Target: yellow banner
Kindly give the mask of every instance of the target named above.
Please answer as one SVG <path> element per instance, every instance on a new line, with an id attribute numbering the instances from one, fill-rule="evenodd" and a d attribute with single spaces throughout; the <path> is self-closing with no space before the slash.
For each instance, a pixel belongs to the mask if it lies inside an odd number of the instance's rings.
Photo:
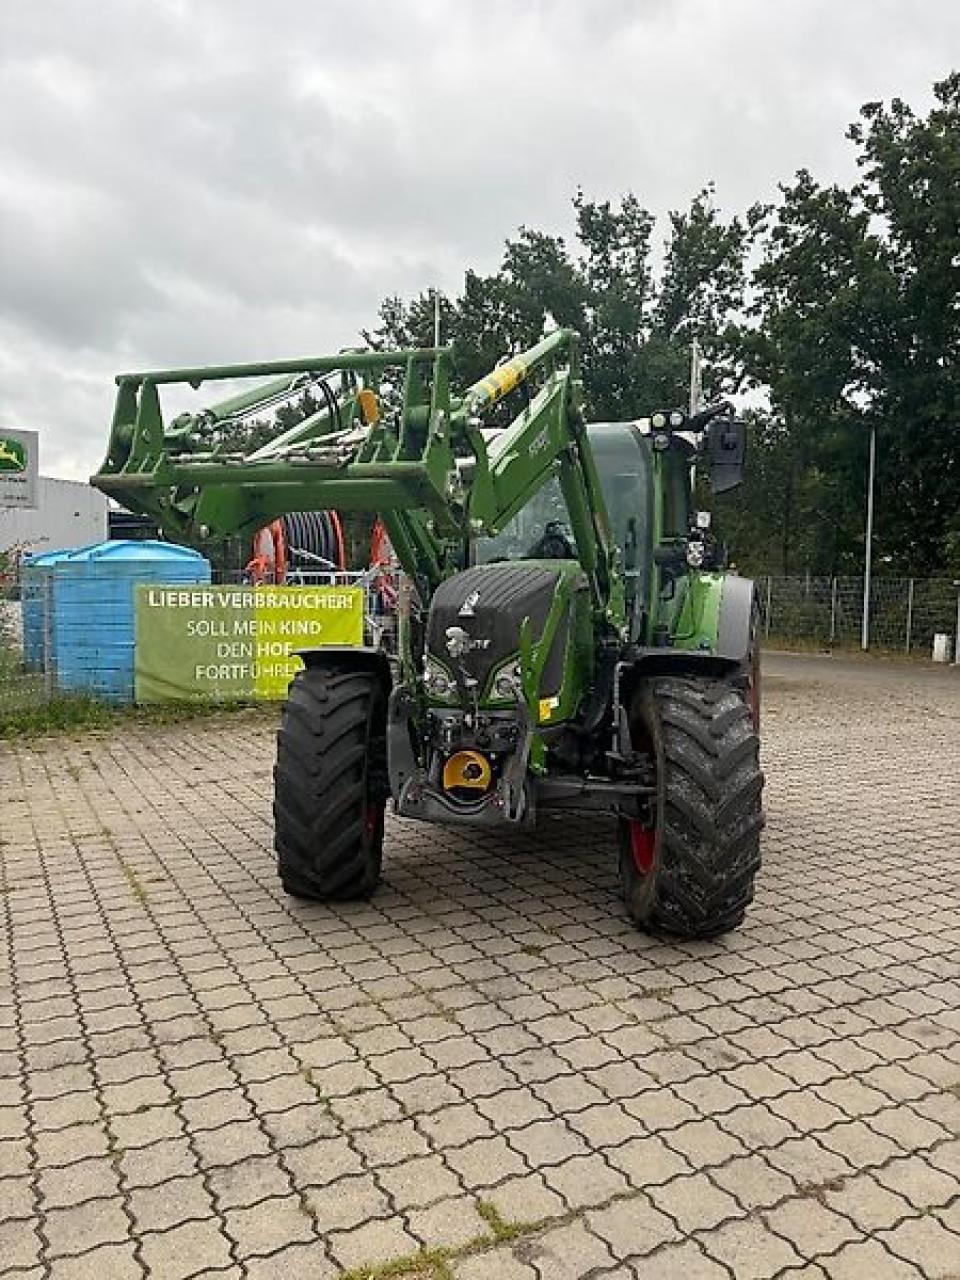
<path id="1" fill-rule="evenodd" d="M 291 679 L 303 665 L 295 651 L 332 645 L 357 647 L 363 644 L 364 594 L 360 587 L 318 586 L 227 586 L 150 584 L 138 587 L 136 614 L 135 697 L 138 702 L 177 700 L 197 701 L 268 700 L 284 699 Z"/>

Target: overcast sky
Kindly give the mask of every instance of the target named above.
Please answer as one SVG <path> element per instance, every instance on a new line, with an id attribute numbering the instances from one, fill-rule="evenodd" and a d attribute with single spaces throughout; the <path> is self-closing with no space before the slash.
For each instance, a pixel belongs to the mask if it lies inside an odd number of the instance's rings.
<path id="1" fill-rule="evenodd" d="M 863 101 L 898 95 L 925 110 L 932 83 L 960 62 L 960 4 L 952 0 L 65 0 L 0 0 L 0 425 L 39 429 L 43 472 L 83 478 L 99 465 L 107 437 L 115 372 L 130 368 L 281 357 L 333 350 L 355 341 L 385 295 L 459 286 L 464 267 L 495 268 L 505 239 L 520 223 L 555 232 L 570 229 L 569 198 L 578 185 L 600 199 L 632 190 L 657 214 L 684 204 L 710 178 L 726 212 L 774 195 L 776 183 L 806 165 L 822 180 L 850 180 L 855 166 L 843 132 Z"/>

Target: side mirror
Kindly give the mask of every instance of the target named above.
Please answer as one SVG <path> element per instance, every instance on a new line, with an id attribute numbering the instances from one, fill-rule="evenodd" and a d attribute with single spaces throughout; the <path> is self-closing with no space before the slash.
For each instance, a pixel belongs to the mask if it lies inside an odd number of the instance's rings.
<path id="1" fill-rule="evenodd" d="M 717 493 L 726 492 L 739 486 L 743 482 L 746 451 L 746 422 L 729 418 L 716 418 L 708 427 L 706 439 L 706 453 L 709 463 L 712 492 Z"/>

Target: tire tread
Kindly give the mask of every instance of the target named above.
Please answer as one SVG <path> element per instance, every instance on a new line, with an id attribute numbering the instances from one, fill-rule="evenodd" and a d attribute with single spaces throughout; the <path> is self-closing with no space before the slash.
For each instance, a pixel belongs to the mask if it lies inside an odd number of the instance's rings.
<path id="1" fill-rule="evenodd" d="M 744 692 L 729 681 L 676 676 L 653 680 L 649 692 L 661 730 L 663 763 L 661 849 L 655 889 L 638 921 L 643 927 L 691 938 L 713 937 L 738 926 L 753 898 L 755 876 L 761 861 L 759 836 L 763 825 L 761 802 L 763 778 L 759 763 L 759 742 Z"/>
<path id="2" fill-rule="evenodd" d="M 308 668 L 298 673 L 291 686 L 278 733 L 274 783 L 275 846 L 280 878 L 285 889 L 295 896 L 314 899 L 348 899 L 368 896 L 379 880 L 382 837 L 382 819 L 372 840 L 366 831 L 367 803 L 383 804 L 384 746 L 380 739 L 382 702 L 378 677 L 374 673 L 335 664 Z"/>

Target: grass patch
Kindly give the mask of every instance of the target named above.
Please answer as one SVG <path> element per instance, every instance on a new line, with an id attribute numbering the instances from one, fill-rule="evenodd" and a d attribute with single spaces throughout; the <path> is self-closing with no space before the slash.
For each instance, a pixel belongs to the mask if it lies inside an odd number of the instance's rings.
<path id="1" fill-rule="evenodd" d="M 103 730 L 126 724 L 150 726 L 173 725 L 226 713 L 248 712 L 268 719 L 277 717 L 280 704 L 244 701 L 202 702 L 169 702 L 137 707 L 131 705 L 110 703 L 88 693 L 67 693 L 52 687 L 48 676 L 24 669 L 19 649 L 7 634 L 0 630 L 0 740 Z"/>
<path id="2" fill-rule="evenodd" d="M 856 641 L 840 640 L 832 642 L 814 637 L 772 635 L 761 639 L 761 652 L 830 656 L 860 660 L 866 663 L 898 663 L 911 666 L 934 666 L 928 646 L 914 645 L 908 654 L 903 646 L 886 646 L 872 641 L 869 649 L 864 651 Z"/>
<path id="3" fill-rule="evenodd" d="M 341 1276 L 341 1280 L 394 1280 L 398 1277 L 405 1277 L 409 1280 L 453 1280 L 453 1273 L 450 1268 L 448 1260 L 451 1255 L 451 1251 L 440 1248 L 423 1250 L 414 1254 L 402 1256 L 371 1267 L 363 1266 L 345 1273 Z"/>
<path id="4" fill-rule="evenodd" d="M 269 720 L 276 717 L 278 704 L 241 702 L 197 703 L 166 703 L 140 707 L 110 704 L 87 695 L 55 693 L 47 695 L 42 687 L 30 697 L 11 693 L 0 685 L 0 739 L 15 739 L 106 730 L 125 725 L 154 727 L 181 724 L 225 714 L 249 713 Z"/>
<path id="5" fill-rule="evenodd" d="M 32 737 L 44 734 L 68 732 L 79 729 L 100 728 L 109 725 L 113 719 L 110 708 L 96 700 L 88 697 L 54 694 L 47 696 L 42 686 L 35 693 L 18 689 L 14 691 L 5 690 L 0 705 L 0 738 Z"/>
<path id="6" fill-rule="evenodd" d="M 507 1222 L 501 1215 L 493 1203 L 481 1199 L 477 1204 L 477 1212 L 489 1226 L 494 1241 L 498 1244 L 508 1242 L 529 1233 L 535 1224 L 520 1222 Z"/>
<path id="7" fill-rule="evenodd" d="M 118 861 L 124 876 L 127 881 L 133 896 L 140 906 L 146 909 L 148 905 L 148 896 L 134 868 L 120 857 L 118 855 Z"/>
<path id="8" fill-rule="evenodd" d="M 394 1280 L 400 1276 L 409 1280 L 453 1280 L 453 1272 L 450 1264 L 471 1255 L 484 1252 L 540 1230 L 549 1223 L 550 1219 L 526 1222 L 507 1222 L 491 1202 L 480 1200 L 476 1206 L 478 1215 L 486 1222 L 488 1230 L 457 1246 L 440 1246 L 424 1249 L 370 1266 L 362 1266 L 345 1273 L 340 1280 Z"/>

